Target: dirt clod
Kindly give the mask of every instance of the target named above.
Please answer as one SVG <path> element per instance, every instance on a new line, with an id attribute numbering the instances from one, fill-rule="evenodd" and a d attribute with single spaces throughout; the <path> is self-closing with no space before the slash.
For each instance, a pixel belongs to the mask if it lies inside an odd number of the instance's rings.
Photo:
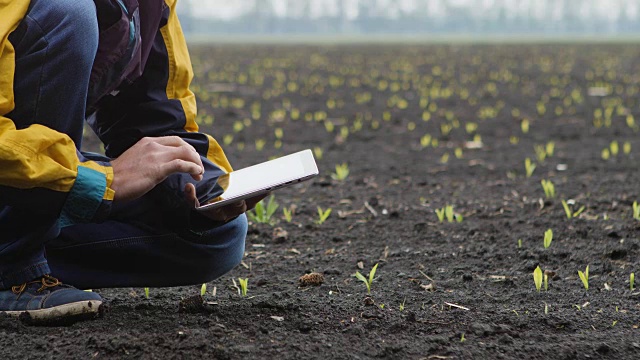
<path id="1" fill-rule="evenodd" d="M 288 239 L 289 235 L 287 231 L 279 227 L 275 227 L 277 228 L 274 228 L 272 234 L 272 239 L 274 243 L 280 244 L 286 242 Z"/>
<path id="2" fill-rule="evenodd" d="M 300 276 L 299 281 L 299 286 L 303 287 L 306 286 L 318 286 L 324 283 L 324 275 L 320 273 L 314 272 Z"/>

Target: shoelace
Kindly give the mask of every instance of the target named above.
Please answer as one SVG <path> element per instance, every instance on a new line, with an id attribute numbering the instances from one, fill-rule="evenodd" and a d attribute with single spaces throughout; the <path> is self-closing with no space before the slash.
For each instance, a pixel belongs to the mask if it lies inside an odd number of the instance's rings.
<path id="1" fill-rule="evenodd" d="M 17 295 L 20 295 L 26 289 L 27 285 L 36 283 L 40 283 L 43 285 L 36 292 L 40 292 L 48 288 L 54 287 L 63 284 L 58 279 L 53 277 L 49 275 L 44 275 L 41 279 L 21 284 L 21 285 L 12 286 L 12 292 Z"/>

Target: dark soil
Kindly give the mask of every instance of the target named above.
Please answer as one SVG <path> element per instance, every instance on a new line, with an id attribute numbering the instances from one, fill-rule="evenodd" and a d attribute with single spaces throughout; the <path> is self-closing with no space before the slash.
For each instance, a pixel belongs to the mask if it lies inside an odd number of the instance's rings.
<path id="1" fill-rule="evenodd" d="M 226 144 L 227 153 L 236 168 L 306 148 L 322 148 L 321 177 L 275 193 L 279 205 L 274 224 L 251 224 L 243 265 L 208 285 L 204 304 L 180 302 L 200 293 L 200 286 L 152 289 L 147 300 L 142 289 L 95 289 L 111 303 L 105 318 L 64 327 L 28 327 L 13 319 L 0 317 L 0 358 L 131 358 L 156 359 L 179 358 L 471 359 L 585 359 L 589 358 L 638 359 L 640 352 L 640 291 L 630 289 L 629 274 L 639 269 L 640 222 L 632 217 L 632 206 L 638 195 L 640 47 L 634 44 L 606 45 L 560 45 L 546 46 L 342 46 L 338 47 L 282 46 L 229 46 L 192 48 L 202 129 Z M 538 266 L 550 274 L 548 291 L 536 292 L 531 272 Z M 439 224 L 435 210 L 451 204 L 463 221 Z M 365 285 L 352 275 L 358 270 L 366 276 L 374 264 L 379 264 L 368 298 Z M 298 277 L 314 271 L 325 275 L 322 285 L 299 286 Z M 568 221 L 560 200 L 575 200 L 574 211 L 584 205 L 584 212 Z M 553 155 L 539 162 L 533 146 L 555 142 Z M 545 201 L 540 181 L 545 178 L 555 182 L 557 198 Z M 342 182 L 331 178 L 337 164 L 347 163 L 350 173 Z M 241 297 L 232 282 L 248 277 L 248 296 Z M 316 224 L 318 206 L 333 209 L 325 223 Z M 584 289 L 577 273 L 589 265 L 589 291 Z M 524 162 L 528 156 L 538 165 L 531 177 L 525 177 Z M 543 235 L 548 228 L 555 232 L 550 248 L 543 249 Z M 616 140 L 620 151 L 606 160 L 601 155 Z M 291 223 L 285 222 L 281 208 L 295 206 Z M 426 133 L 439 142 L 423 148 L 420 141 Z M 530 131 L 522 133 L 522 119 L 529 119 Z M 263 150 L 256 150 L 256 139 L 265 141 Z M 625 141 L 632 147 L 629 155 L 622 152 Z M 462 158 L 455 157 L 456 148 L 462 149 Z"/>

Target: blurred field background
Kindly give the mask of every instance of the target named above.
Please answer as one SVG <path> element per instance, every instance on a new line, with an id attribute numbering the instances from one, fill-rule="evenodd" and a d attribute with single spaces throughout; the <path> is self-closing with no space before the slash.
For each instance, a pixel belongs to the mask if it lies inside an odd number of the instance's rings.
<path id="1" fill-rule="evenodd" d="M 507 36 L 511 38 L 519 36 L 553 39 L 558 37 L 613 38 L 623 35 L 635 37 L 640 31 L 640 3 L 636 0 L 392 0 L 244 0 L 230 1 L 208 0 L 180 0 L 178 10 L 184 29 L 188 36 L 210 37 L 214 39 L 224 39 L 225 35 L 277 36 L 283 40 L 302 35 L 322 37 L 331 34 L 336 41 L 344 37 L 373 38 L 380 36 L 388 38 L 413 37 L 428 39 L 437 36 L 443 38 L 453 35 L 476 39 Z"/>

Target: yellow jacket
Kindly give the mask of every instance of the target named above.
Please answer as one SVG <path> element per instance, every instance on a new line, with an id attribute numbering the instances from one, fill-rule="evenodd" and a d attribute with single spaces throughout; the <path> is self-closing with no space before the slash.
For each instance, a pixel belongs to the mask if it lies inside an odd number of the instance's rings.
<path id="1" fill-rule="evenodd" d="M 24 128 L 7 116 L 15 107 L 13 91 L 15 69 L 15 50 L 8 37 L 28 12 L 29 0 L 0 0 L 0 211 L 3 205 L 18 206 L 30 206 L 37 204 L 60 212 L 61 226 L 82 222 L 99 221 L 107 217 L 115 194 L 110 187 L 113 179 L 113 171 L 108 161 L 94 161 L 77 149 L 75 144 L 67 135 L 38 124 L 38 118 L 31 122 L 36 124 Z M 143 50 L 141 72 L 128 84 L 118 84 L 118 91 L 95 99 L 87 105 L 91 111 L 89 123 L 105 145 L 106 155 L 114 159 L 141 138 L 147 136 L 178 135 L 194 146 L 201 155 L 205 164 L 205 180 L 197 184 L 199 197 L 203 201 L 219 195 L 221 191 L 215 182 L 218 176 L 232 170 L 219 144 L 210 136 L 199 132 L 195 121 L 196 109 L 195 96 L 189 89 L 193 73 L 184 37 L 175 12 L 175 0 L 147 0 L 139 5 L 141 11 L 154 6 L 162 11 L 159 21 L 154 24 L 142 21 L 142 25 L 155 26 L 155 31 L 146 32 L 155 35 L 150 39 L 145 37 L 145 28 L 140 29 L 138 39 L 153 45 Z M 188 176 L 177 174 L 162 182 L 161 187 L 180 197 Z M 127 4 L 137 7 L 137 1 L 127 0 Z"/>

